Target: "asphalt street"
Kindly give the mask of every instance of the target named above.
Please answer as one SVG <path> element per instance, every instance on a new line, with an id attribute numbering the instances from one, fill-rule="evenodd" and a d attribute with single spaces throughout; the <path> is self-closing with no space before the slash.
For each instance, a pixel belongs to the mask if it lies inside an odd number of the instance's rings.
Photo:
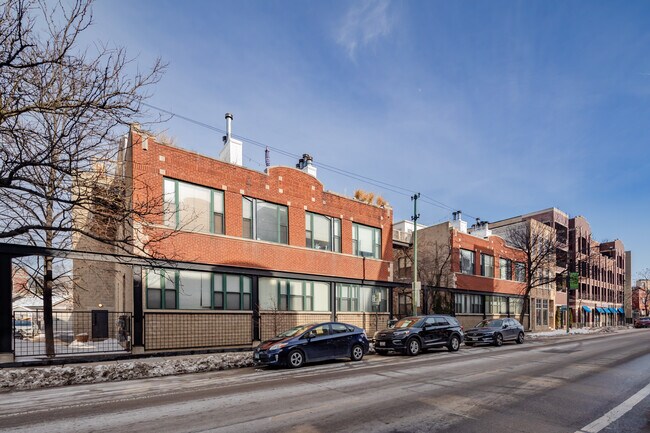
<path id="1" fill-rule="evenodd" d="M 297 370 L 256 368 L 129 381 L 5 393 L 0 395 L 0 430 L 22 432 L 231 432 L 540 432 L 626 432 L 650 432 L 650 329 L 592 336 L 574 336 L 493 347 L 463 348 L 454 354 L 438 348 L 415 357 L 393 356 L 368 356 L 361 362 L 339 361 L 307 366 Z"/>

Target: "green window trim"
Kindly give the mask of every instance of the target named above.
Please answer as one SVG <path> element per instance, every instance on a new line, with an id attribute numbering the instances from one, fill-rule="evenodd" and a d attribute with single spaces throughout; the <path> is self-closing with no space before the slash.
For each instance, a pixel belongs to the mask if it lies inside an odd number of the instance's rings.
<path id="1" fill-rule="evenodd" d="M 179 298 L 181 282 L 179 270 L 154 269 L 150 268 L 145 270 L 145 287 L 146 309 L 165 309 L 170 310 L 189 309 L 179 307 Z M 252 290 L 252 278 L 245 275 L 235 275 L 238 279 L 239 291 L 227 291 L 227 277 L 234 274 L 222 274 L 210 273 L 210 310 L 249 311 L 253 309 Z M 151 306 L 149 292 L 151 290 L 161 290 L 160 303 L 155 306 Z M 149 274 L 152 273 L 160 275 L 160 288 L 149 288 Z M 235 293 L 239 295 L 239 305 L 235 306 L 228 305 L 227 296 L 228 293 Z M 174 307 L 167 307 L 166 293 L 174 291 Z M 215 295 L 221 294 L 222 304 L 222 308 L 215 307 Z M 171 275 L 173 271 L 174 288 L 167 287 L 168 278 L 167 274 Z M 222 283 L 221 287 L 223 289 L 217 292 L 215 281 L 220 278 Z M 249 280 L 248 291 L 245 287 L 245 279 Z M 193 309 L 192 310 L 204 310 L 207 308 Z M 248 295 L 248 302 L 245 301 Z"/>
<path id="2" fill-rule="evenodd" d="M 352 227 L 353 233 L 352 232 L 353 246 L 353 254 L 357 256 L 374 258 L 377 259 L 381 259 L 381 241 L 382 243 L 381 234 L 381 229 L 374 227 L 361 224 L 357 223 L 353 223 Z M 371 230 L 372 242 L 372 254 L 369 256 L 364 256 L 359 250 L 359 228 L 369 229 Z"/>
<path id="3" fill-rule="evenodd" d="M 259 240 L 289 245 L 289 211 L 288 206 L 242 195 L 242 237 L 248 239 Z M 259 234 L 260 230 L 258 226 L 259 222 L 258 211 L 259 204 L 264 204 L 271 205 L 276 207 L 276 217 L 277 221 L 276 228 L 276 238 L 272 240 L 264 239 L 260 239 Z M 247 219 L 244 208 L 247 204 L 251 217 Z M 246 221 L 250 219 L 250 229 L 246 233 Z M 286 216 L 286 225 L 283 224 L 283 209 Z M 283 228 L 286 228 L 286 239 L 283 239 Z"/>
<path id="4" fill-rule="evenodd" d="M 321 251 L 341 252 L 341 220 L 338 218 L 311 212 L 305 212 L 306 218 L 306 225 L 305 229 L 306 235 L 306 247 L 309 248 L 323 250 Z M 322 217 L 327 219 L 329 224 L 329 243 L 328 248 L 324 249 L 317 248 L 316 240 L 314 236 L 314 221 L 315 217 Z"/>
<path id="5" fill-rule="evenodd" d="M 174 184 L 174 211 L 175 224 L 174 229 L 181 229 L 181 219 L 179 185 L 184 184 L 208 190 L 210 193 L 210 212 L 208 224 L 209 226 L 209 233 L 218 234 L 225 234 L 225 195 L 224 191 L 201 185 L 165 177 L 163 180 L 163 196 L 165 196 L 165 182 L 170 182 Z M 218 233 L 214 223 L 215 215 L 216 214 L 220 215 L 222 230 Z M 221 212 L 217 212 L 216 209 L 217 200 L 215 196 L 219 196 L 221 204 Z M 166 224 L 166 219 L 164 216 L 164 220 Z"/>

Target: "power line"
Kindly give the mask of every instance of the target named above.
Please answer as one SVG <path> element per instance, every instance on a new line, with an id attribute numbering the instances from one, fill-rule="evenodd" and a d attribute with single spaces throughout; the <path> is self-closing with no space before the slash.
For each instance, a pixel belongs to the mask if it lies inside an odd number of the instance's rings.
<path id="1" fill-rule="evenodd" d="M 385 189 L 394 193 L 409 197 L 417 191 L 367 177 L 362 175 L 350 172 L 331 165 L 320 162 L 313 162 L 316 167 L 378 187 Z M 225 130 L 203 122 L 176 113 L 148 103 L 143 102 L 140 104 L 179 119 L 183 120 L 219 133 L 226 134 Z M 260 142 L 237 134 L 233 134 L 234 137 L 250 144 L 263 148 L 268 148 L 281 155 L 296 159 L 298 159 L 302 156 Z M 454 211 L 458 209 L 448 205 L 422 193 L 422 202 L 449 211 Z M 465 214 L 468 216 L 474 218 L 471 214 Z"/>

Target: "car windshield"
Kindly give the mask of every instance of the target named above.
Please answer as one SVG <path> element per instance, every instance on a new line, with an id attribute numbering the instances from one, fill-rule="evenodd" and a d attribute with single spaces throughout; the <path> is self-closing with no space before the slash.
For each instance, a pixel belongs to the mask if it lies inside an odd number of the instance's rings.
<path id="1" fill-rule="evenodd" d="M 286 338 L 295 336 L 300 334 L 305 331 L 312 326 L 313 326 L 313 324 L 310 324 L 306 325 L 300 325 L 292 328 L 284 332 L 277 335 L 276 337 L 279 338 Z"/>
<path id="2" fill-rule="evenodd" d="M 485 320 L 480 322 L 480 323 L 476 325 L 476 328 L 483 328 L 500 327 L 504 324 L 502 320 Z"/>
<path id="3" fill-rule="evenodd" d="M 414 317 L 408 317 L 401 319 L 395 323 L 394 328 L 407 328 L 415 326 L 421 319 L 422 318 Z"/>

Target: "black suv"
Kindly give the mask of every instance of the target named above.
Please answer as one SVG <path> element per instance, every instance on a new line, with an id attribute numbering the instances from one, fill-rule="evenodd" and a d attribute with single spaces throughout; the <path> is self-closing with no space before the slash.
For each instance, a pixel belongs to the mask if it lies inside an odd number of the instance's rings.
<path id="1" fill-rule="evenodd" d="M 401 319 L 392 327 L 375 333 L 374 338 L 374 347 L 377 354 L 384 355 L 391 351 L 403 352 L 414 357 L 423 349 L 442 347 L 446 346 L 449 351 L 457 351 L 463 341 L 463 330 L 456 318 L 444 315 L 428 315 L 408 317 Z"/>

